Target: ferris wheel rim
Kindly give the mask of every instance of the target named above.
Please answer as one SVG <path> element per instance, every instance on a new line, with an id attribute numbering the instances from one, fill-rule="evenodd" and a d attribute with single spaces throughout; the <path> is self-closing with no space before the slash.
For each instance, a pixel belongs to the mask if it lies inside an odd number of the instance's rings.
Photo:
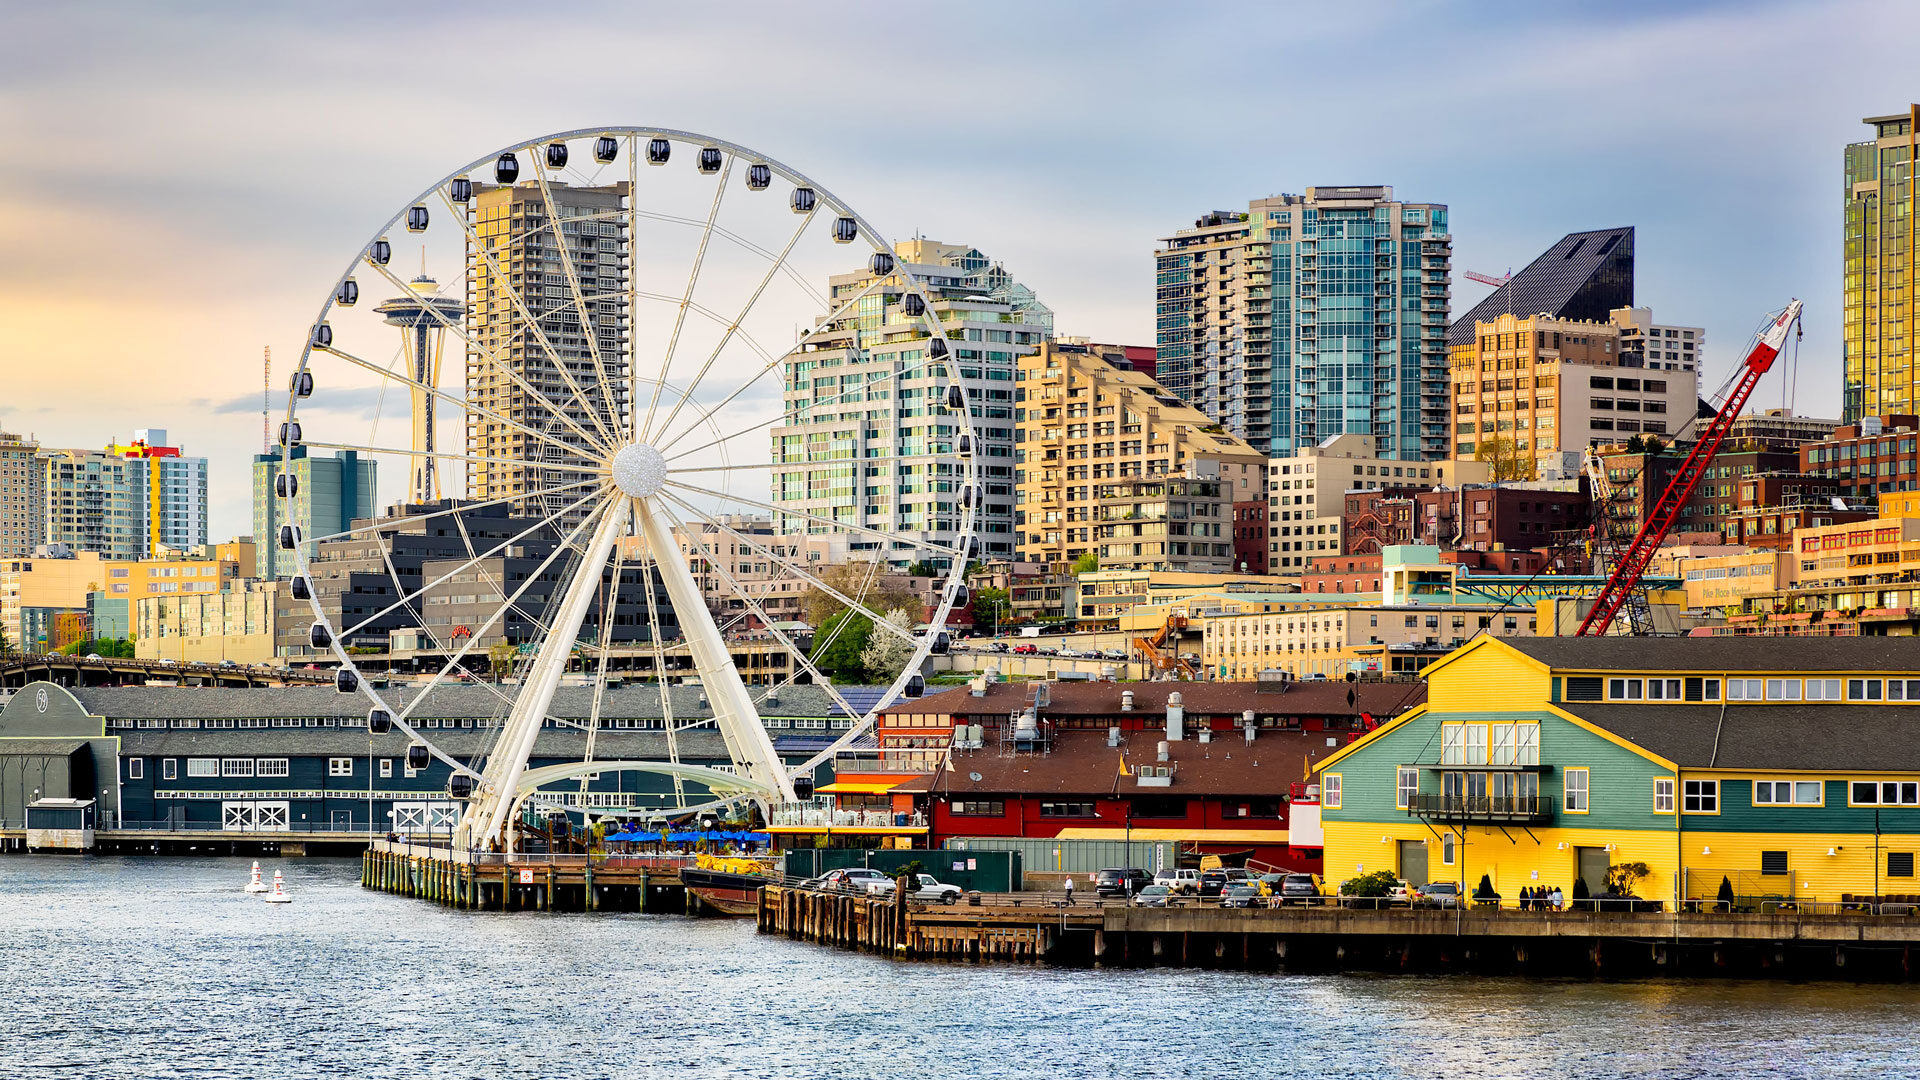
<path id="1" fill-rule="evenodd" d="M 843 218 L 851 218 L 856 224 L 857 234 L 875 252 L 893 253 L 894 248 L 870 222 L 847 202 L 806 174 L 781 161 L 740 144 L 695 132 L 666 128 L 614 125 L 616 126 L 579 128 L 510 143 L 476 159 L 465 166 L 447 174 L 409 200 L 357 249 L 327 295 L 314 322 L 309 328 L 294 370 L 295 388 L 289 389 L 283 423 L 289 425 L 298 424 L 301 394 L 297 391 L 298 380 L 312 372 L 315 352 L 347 358 L 345 351 L 316 343 L 316 331 L 327 323 L 329 314 L 338 304 L 343 285 L 352 279 L 357 269 L 365 262 L 369 262 L 368 253 L 398 227 L 409 212 L 408 208 L 423 205 L 437 195 L 451 203 L 446 191 L 452 182 L 484 168 L 506 154 L 518 154 L 533 151 L 534 173 L 543 175 L 545 167 L 538 152 L 542 147 L 557 142 L 608 137 L 626 139 L 630 171 L 637 166 L 637 154 L 641 139 L 663 138 L 672 142 L 698 144 L 702 149 L 715 148 L 726 154 L 726 170 L 731 171 L 732 163 L 744 157 L 758 165 L 765 165 L 777 175 L 796 186 L 811 188 L 817 201 L 814 211 L 807 215 L 808 224 L 822 208 Z M 931 535 L 939 530 L 911 530 L 889 535 L 905 538 L 917 548 L 945 553 L 948 560 L 946 579 L 935 595 L 927 632 L 916 641 L 913 655 L 873 706 L 863 711 L 857 709 L 833 688 L 829 679 L 820 681 L 849 721 L 848 732 L 806 764 L 796 767 L 779 766 L 791 777 L 804 774 L 821 760 L 865 733 L 879 711 L 900 700 L 908 684 L 919 672 L 931 650 L 934 637 L 944 631 L 956 594 L 964 582 L 968 559 L 979 537 L 980 497 L 961 507 L 956 533 L 959 539 L 952 545 L 944 545 L 918 540 L 914 533 L 925 532 Z M 450 767 L 454 772 L 479 780 L 480 770 L 460 761 L 457 756 L 446 751 L 411 722 L 413 711 L 430 696 L 440 678 L 457 669 L 465 674 L 466 668 L 460 661 L 466 650 L 481 635 L 469 633 L 467 645 L 459 653 L 451 656 L 432 681 L 410 694 L 405 708 L 393 708 L 391 702 L 373 686 L 373 682 L 353 659 L 346 642 L 350 629 L 344 616 L 337 627 L 322 606 L 319 592 L 310 587 L 309 604 L 317 624 L 327 628 L 330 636 L 329 648 L 341 669 L 353 672 L 360 689 L 375 709 L 385 709 L 392 718 L 394 728 L 409 738 L 411 744 L 425 745 L 432 756 Z M 577 483 L 567 487 L 577 489 L 584 486 L 592 488 L 586 496 L 572 505 L 578 506 L 591 500 L 600 500 L 594 511 L 582 518 L 581 526 L 601 513 L 616 513 L 622 497 L 604 475 L 593 488 L 598 470 L 575 466 L 573 470 L 581 474 Z M 919 275 L 910 272 L 903 266 L 896 266 L 889 275 L 880 275 L 881 280 L 897 278 L 902 289 L 919 295 L 924 306 L 923 313 L 915 317 L 929 340 L 945 337 L 944 329 L 933 313 L 925 282 Z M 710 520 L 707 513 L 678 496 L 665 495 L 675 505 L 666 512 L 682 527 L 694 520 Z M 923 366 L 930 371 L 939 369 L 941 385 L 960 385 L 958 362 L 951 349 L 947 349 L 938 364 L 931 361 Z M 789 665 L 788 679 L 770 689 L 778 689 L 795 683 L 802 666 L 812 669 L 810 658 L 789 640 L 784 646 L 795 662 Z M 326 448 L 327 444 L 307 440 L 282 438 L 278 464 L 283 471 L 291 468 L 297 446 Z M 973 454 L 962 458 L 964 483 L 975 493 L 983 492 L 978 459 Z M 598 728 L 599 697 L 604 691 L 606 662 L 611 650 L 603 645 L 600 650 L 600 675 L 595 681 L 595 716 L 587 729 L 591 732 Z M 312 581 L 312 566 L 305 543 L 299 543 L 291 552 L 296 575 Z M 770 354 L 756 346 L 754 350 L 769 358 L 768 367 L 746 385 L 758 382 L 768 370 L 778 367 L 800 350 L 797 344 L 791 348 Z M 630 388 L 640 381 L 637 344 L 620 353 L 629 365 L 626 375 Z M 971 418 L 972 409 L 970 401 L 969 406 L 961 409 L 952 418 L 961 430 L 977 440 L 978 435 Z M 640 192 L 629 188 L 627 210 L 609 215 L 615 217 L 626 216 L 632 221 L 640 216 Z M 472 507 L 463 505 L 467 500 L 451 496 L 443 496 L 447 509 L 434 512 L 449 514 L 459 521 L 461 511 Z M 544 566 L 576 547 L 570 534 L 556 543 Z M 625 433 L 628 442 L 617 449 L 626 449 L 639 437 L 643 438 L 650 432 L 634 423 Z M 663 698 L 668 698 L 667 671 L 656 666 L 653 679 L 659 684 Z M 652 627 L 655 632 L 649 640 L 657 656 L 664 646 L 657 635 L 660 624 L 656 616 L 652 616 Z M 784 253 L 769 265 L 768 278 L 785 267 L 792 274 Z M 674 731 L 670 704 L 663 707 L 662 728 L 670 732 Z M 749 600 L 752 609 L 759 609 L 761 620 L 772 627 L 764 609 L 742 590 L 742 597 Z M 725 191 L 725 170 L 717 187 L 714 215 L 717 216 L 719 200 Z M 325 539 L 337 539 L 373 529 L 371 522 L 364 531 L 351 529 L 331 535 Z M 791 423 L 796 419 L 783 407 L 773 423 Z M 675 436 L 675 443 L 700 427 L 701 418 Z M 673 432 L 674 418 L 670 415 L 658 432 L 663 435 Z M 692 389 L 678 399 L 674 413 L 692 399 Z M 664 365 L 655 384 L 656 394 L 665 381 L 667 370 Z M 680 472 L 707 473 L 716 471 L 716 467 L 674 470 Z M 777 467 L 778 461 L 767 465 L 745 464 L 736 467 L 742 469 Z M 501 613 L 512 610 L 515 603 L 503 595 Z M 375 448 L 372 452 L 399 455 L 410 453 L 392 449 Z M 390 279 L 398 279 L 382 265 L 375 264 L 381 275 Z M 430 390 L 434 397 L 452 402 L 454 397 L 435 390 Z M 730 494 L 722 494 L 724 499 L 745 505 L 755 505 L 752 501 L 742 502 Z M 584 299 L 576 280 L 572 289 L 577 302 Z M 469 545 L 467 566 L 479 559 Z M 683 493 L 691 489 L 687 484 L 670 482 L 669 486 L 681 488 Z M 575 404 L 582 404 L 585 396 L 574 390 Z M 554 647 L 552 642 L 542 637 L 539 648 Z M 654 600 L 653 589 L 649 587 L 640 590 L 648 594 L 649 603 Z M 437 315 L 444 329 L 452 329 L 443 315 Z M 588 409 L 588 415 L 599 422 L 598 410 Z M 788 245 L 788 251 L 804 230 L 804 225 Z M 424 589 L 411 595 L 416 600 L 424 598 Z M 589 342 L 595 342 L 597 335 L 590 332 L 585 336 Z M 462 408 L 471 407 L 471 402 L 453 402 Z M 551 524 L 556 515 L 549 515 L 541 524 Z M 816 326 L 803 336 L 803 340 L 822 327 Z M 616 570 L 615 590 L 619 587 L 620 571 Z M 600 450 L 615 450 L 611 444 L 599 446 Z M 881 618 L 876 621 L 893 629 L 892 624 Z M 578 572 L 583 574 L 591 572 L 584 564 Z M 636 317 L 630 306 L 628 313 L 629 321 Z M 404 383 L 419 386 L 416 381 L 399 379 Z M 650 568 L 658 565 L 656 559 L 646 563 Z M 370 367 L 372 362 L 350 358 Z M 546 349 L 549 358 L 555 354 L 549 345 Z M 529 319 L 537 334 L 537 320 Z M 637 389 L 629 395 L 637 403 Z M 714 223 L 708 220 L 709 239 Z M 650 424 L 654 411 L 651 406 L 648 411 Z M 790 514 L 789 510 L 774 510 L 779 514 Z M 710 726 L 713 721 L 709 716 L 703 723 Z M 565 415 L 564 410 L 554 409 L 555 414 Z M 344 449 L 354 448 L 341 444 L 332 444 Z M 629 295 L 637 296 L 637 290 L 629 289 Z M 291 520 L 291 515 L 284 515 L 282 520 Z M 507 291 L 518 294 L 510 285 Z M 706 495 L 721 494 L 707 490 Z M 365 627 L 371 619 L 358 624 Z M 607 567 L 604 563 L 599 569 L 604 572 Z M 909 632 L 909 641 L 917 637 Z M 687 731 L 701 725 L 689 725 Z M 462 221 L 462 228 L 468 228 L 467 222 Z M 819 584 L 818 579 L 803 575 Z M 713 363 L 709 358 L 706 368 Z M 741 240 L 743 246 L 752 246 Z"/>

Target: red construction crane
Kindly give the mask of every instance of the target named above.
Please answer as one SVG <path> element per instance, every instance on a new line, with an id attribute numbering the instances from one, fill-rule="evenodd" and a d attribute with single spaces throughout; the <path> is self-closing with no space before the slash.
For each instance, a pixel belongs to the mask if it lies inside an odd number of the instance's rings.
<path id="1" fill-rule="evenodd" d="M 1722 392 L 1719 408 L 1644 520 L 1642 526 L 1619 559 L 1575 636 L 1603 636 L 1623 606 L 1688 501 L 1761 377 L 1769 370 L 1800 317 L 1802 302 L 1794 299 L 1757 335 L 1750 352 Z"/>

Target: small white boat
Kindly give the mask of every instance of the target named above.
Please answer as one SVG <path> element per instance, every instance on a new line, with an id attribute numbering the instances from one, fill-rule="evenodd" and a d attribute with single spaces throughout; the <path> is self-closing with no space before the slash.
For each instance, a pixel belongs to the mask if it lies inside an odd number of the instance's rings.
<path id="1" fill-rule="evenodd" d="M 248 893 L 263 893 L 269 891 L 269 886 L 262 881 L 262 874 L 259 862 L 255 860 L 252 865 L 250 880 L 244 891 Z"/>
<path id="2" fill-rule="evenodd" d="M 272 890 L 264 899 L 266 903 L 277 904 L 291 903 L 291 898 L 285 891 L 283 876 L 281 871 L 276 869 L 273 877 Z"/>

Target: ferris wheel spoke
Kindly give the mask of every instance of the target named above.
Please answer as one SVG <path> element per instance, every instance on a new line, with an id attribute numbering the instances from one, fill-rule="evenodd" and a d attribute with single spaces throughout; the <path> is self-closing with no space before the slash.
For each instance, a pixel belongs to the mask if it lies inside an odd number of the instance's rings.
<path id="1" fill-rule="evenodd" d="M 778 414 L 746 427 L 740 428 L 695 448 L 669 456 L 667 460 L 671 462 L 729 442 L 744 435 L 785 423 L 804 423 L 810 418 L 816 421 L 824 419 L 816 413 L 823 407 L 843 406 L 864 402 L 874 389 L 913 379 L 940 377 L 936 374 L 926 374 L 929 368 L 944 366 L 944 362 L 923 359 L 852 389 L 828 398 L 812 398 L 803 406 L 783 410 Z M 680 438 L 696 430 L 741 392 L 736 391 L 718 405 L 705 413 L 693 424 L 683 430 Z M 678 442 L 677 438 L 663 446 L 663 452 Z"/>
<path id="2" fill-rule="evenodd" d="M 447 571 L 433 581 L 427 583 L 410 593 L 403 592 L 400 599 L 362 620 L 350 628 L 343 628 L 343 633 L 349 633 L 397 611 L 414 599 L 423 597 L 427 591 L 450 582 L 454 576 L 487 558 L 495 557 L 528 539 L 541 530 L 554 528 L 562 522 L 566 515 L 603 496 L 602 492 L 596 490 L 546 518 L 505 539 L 482 555 L 475 555 L 465 562 Z M 393 574 L 391 578 L 398 586 L 398 574 Z M 557 549 L 565 547 L 562 543 Z"/>
<path id="3" fill-rule="evenodd" d="M 638 244 L 639 165 L 637 136 L 629 135 L 627 139 L 628 191 L 623 225 L 625 229 L 624 241 L 628 255 L 627 263 L 625 309 L 627 322 L 624 343 L 627 406 L 624 429 L 626 438 L 630 441 L 637 437 L 639 425 L 637 380 L 639 376 L 637 340 L 639 260 L 633 257 L 633 249 Z"/>
<path id="4" fill-rule="evenodd" d="M 652 432 L 652 419 L 659 405 L 661 391 L 669 379 L 676 350 L 684 326 L 688 305 L 692 302 L 710 242 L 714 234 L 714 226 L 726 193 L 734 156 L 728 154 L 719 175 L 710 209 L 688 277 L 682 300 L 676 312 L 674 323 L 654 386 L 645 424 L 638 435 L 639 441 L 645 441 Z"/>
<path id="5" fill-rule="evenodd" d="M 680 762 L 677 732 L 666 665 L 667 650 L 665 646 L 654 581 L 657 571 L 655 563 L 660 554 L 648 548 L 643 569 L 643 589 L 649 622 L 649 643 L 653 651 L 654 679 L 660 700 L 663 732 L 666 738 L 669 760 L 675 763 Z M 676 773 L 673 777 L 675 804 L 685 807 L 686 794 L 683 779 Z"/>
<path id="6" fill-rule="evenodd" d="M 456 407 L 519 431 L 528 436 L 551 444 L 568 453 L 578 454 L 580 447 L 522 424 L 494 411 L 396 371 L 391 366 L 384 368 L 335 346 L 315 346 L 315 350 L 324 352 L 388 379 L 405 384 L 414 391 L 427 394 Z"/>
<path id="7" fill-rule="evenodd" d="M 801 350 L 817 334 L 834 329 L 837 322 L 862 299 L 869 295 L 883 283 L 877 279 L 830 311 L 815 327 L 803 332 L 793 346 L 776 355 L 768 356 L 763 366 L 717 403 L 703 411 L 700 416 L 677 435 L 662 440 L 660 449 L 664 452 L 670 449 L 689 433 L 696 430 L 747 390 L 759 383 L 765 376 Z"/>
<path id="8" fill-rule="evenodd" d="M 780 506 L 674 480 L 667 480 L 665 486 L 765 511 L 772 514 L 787 516 L 894 543 L 905 543 L 917 548 L 950 557 L 960 557 L 962 550 L 904 534 L 889 533 Z"/>
<path id="9" fill-rule="evenodd" d="M 802 217 L 800 223 L 734 318 L 727 325 L 720 339 L 658 429 L 661 436 L 668 432 L 688 400 L 692 400 L 712 367 L 758 302 L 767 286 L 786 263 L 794 248 L 816 216 L 818 203 Z"/>
<path id="10" fill-rule="evenodd" d="M 530 463 L 522 459 L 501 458 L 486 456 L 458 454 L 448 451 L 378 447 L 307 440 L 303 439 L 300 445 L 312 448 L 342 450 L 370 454 L 388 454 L 402 457 L 421 456 L 474 463 L 527 466 L 602 476 L 608 476 L 608 466 L 604 464 L 595 465 L 543 462 Z"/>
<path id="11" fill-rule="evenodd" d="M 594 684 L 587 727 L 585 760 L 593 761 L 597 735 L 600 730 L 602 705 L 607 681 L 608 660 L 611 651 L 612 635 L 626 560 L 624 550 L 616 544 L 612 578 L 601 604 L 598 670 Z M 616 500 L 608 513 L 630 513 L 630 507 L 624 499 Z M 580 788 L 583 795 L 587 790 L 588 780 L 583 775 Z M 583 572 L 590 569 L 583 566 Z"/>
<path id="12" fill-rule="evenodd" d="M 604 483 L 604 478 L 589 478 L 549 488 L 544 488 L 530 494 L 525 493 L 479 502 L 452 501 L 456 504 L 444 509 L 421 514 L 408 515 L 403 518 L 369 518 L 362 524 L 331 534 L 303 538 L 303 543 L 314 544 L 359 536 L 389 528 L 402 521 L 410 523 L 466 513 L 473 510 L 557 494 Z"/>
<path id="13" fill-rule="evenodd" d="M 737 542 L 790 571 L 807 583 L 869 618 L 877 628 L 883 627 L 904 640 L 917 643 L 917 639 L 910 629 L 904 630 L 895 625 L 882 614 L 874 611 L 831 585 L 743 534 L 715 520 L 706 519 L 708 523 Z M 660 497 L 682 507 L 697 517 L 703 516 L 698 508 L 664 491 Z M 725 574 L 724 568 L 715 567 Z"/>
<path id="14" fill-rule="evenodd" d="M 519 607 L 521 597 L 540 580 L 542 576 L 561 554 L 572 550 L 572 545 L 604 516 L 609 510 L 604 506 L 585 515 L 538 565 L 523 584 L 509 597 L 469 636 L 467 640 L 396 717 L 396 721 L 408 718 L 419 705 L 429 699 L 431 693 L 451 671 L 461 663 L 472 648 L 473 643 L 490 631 L 497 622 Z"/>
<path id="15" fill-rule="evenodd" d="M 705 545 L 692 530 L 686 530 L 692 542 L 714 566 L 717 571 L 758 616 L 768 631 L 785 646 L 797 663 L 806 669 L 837 703 L 851 716 L 858 712 L 833 686 L 830 678 L 813 664 L 806 651 L 775 626 L 776 620 L 748 593 L 744 587 Z M 667 515 L 678 522 L 678 518 L 671 509 L 666 509 Z"/>
<path id="16" fill-rule="evenodd" d="M 537 389 L 499 356 L 496 351 L 478 341 L 463 326 L 454 322 L 431 304 L 426 309 L 444 329 L 451 331 L 517 387 L 546 412 L 575 430 L 588 445 L 609 449 L 610 444 L 604 443 L 576 421 L 568 412 Z M 411 288 L 383 265 L 369 262 L 376 271 L 404 294 Z M 477 248 L 498 277 L 498 266 L 483 246 Z M 560 372 L 562 378 L 571 383 L 571 377 L 562 366 Z M 506 278 L 500 277 L 504 287 L 514 293 Z M 534 333 L 544 343 L 544 337 L 535 325 Z M 523 318 L 533 322 L 523 311 Z M 551 353 L 552 347 L 543 345 Z"/>
<path id="17" fill-rule="evenodd" d="M 617 445 L 624 441 L 614 430 L 618 425 L 617 417 L 621 411 L 613 398 L 614 384 L 608 377 L 597 342 L 597 324 L 590 321 L 579 278 L 548 180 L 542 154 L 532 154 L 532 159 L 536 177 L 547 212 L 548 227 L 561 258 L 563 272 L 573 298 L 573 303 L 595 372 L 601 402 L 605 409 L 606 422 L 597 424 L 611 445 Z M 589 412 L 599 419 L 601 412 L 589 408 Z M 553 356 L 557 366 L 561 358 Z"/>

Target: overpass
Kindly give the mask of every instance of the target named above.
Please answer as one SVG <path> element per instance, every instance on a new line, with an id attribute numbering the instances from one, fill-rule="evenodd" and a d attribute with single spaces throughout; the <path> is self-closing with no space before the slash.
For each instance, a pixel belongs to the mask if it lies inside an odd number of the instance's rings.
<path id="1" fill-rule="evenodd" d="M 17 689 L 32 681 L 46 681 L 69 687 L 149 685 L 210 686 L 237 688 L 327 684 L 333 681 L 333 672 L 263 666 L 188 663 L 142 658 L 98 658 L 57 654 L 15 654 L 0 657 L 0 690 Z"/>

